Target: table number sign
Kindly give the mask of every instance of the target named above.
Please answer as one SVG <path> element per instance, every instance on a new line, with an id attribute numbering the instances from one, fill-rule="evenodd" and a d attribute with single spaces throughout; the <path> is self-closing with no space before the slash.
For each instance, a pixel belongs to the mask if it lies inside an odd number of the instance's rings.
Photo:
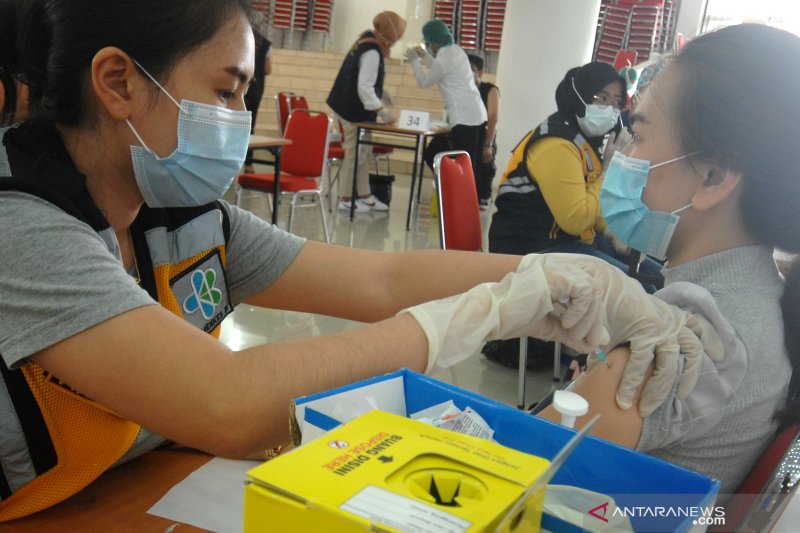
<path id="1" fill-rule="evenodd" d="M 397 127 L 405 129 L 424 131 L 427 131 L 429 123 L 430 115 L 428 112 L 412 110 L 401 110 L 400 117 L 397 124 Z"/>

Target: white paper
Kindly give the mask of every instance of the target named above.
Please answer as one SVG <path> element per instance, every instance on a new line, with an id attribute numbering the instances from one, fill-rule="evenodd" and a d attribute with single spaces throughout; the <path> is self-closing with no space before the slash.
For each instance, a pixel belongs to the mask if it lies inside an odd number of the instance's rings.
<path id="1" fill-rule="evenodd" d="M 340 422 L 345 423 L 371 410 L 381 410 L 402 416 L 406 415 L 405 399 L 402 375 L 395 378 L 375 382 L 368 385 L 348 389 L 337 394 L 333 394 L 311 401 L 297 400 L 295 407 L 295 416 L 301 427 L 302 445 L 307 443 L 327 432 L 316 427 L 305 420 L 305 408 L 309 407 Z"/>
<path id="2" fill-rule="evenodd" d="M 417 533 L 461 533 L 467 530 L 472 524 L 468 521 L 456 515 L 451 514 L 433 505 L 392 492 L 379 487 L 370 485 L 354 495 L 341 506 L 343 510 L 356 515 L 361 516 L 371 521 L 397 529 Z"/>
<path id="3" fill-rule="evenodd" d="M 261 461 L 242 461 L 214 458 L 176 485 L 155 504 L 147 513 L 178 522 L 221 533 L 240 533 L 243 529 L 243 514 L 244 482 L 247 478 L 246 472 L 259 465 Z"/>
<path id="4" fill-rule="evenodd" d="M 397 124 L 398 127 L 412 130 L 427 131 L 430 116 L 429 112 L 414 110 L 410 110 L 402 109 Z"/>

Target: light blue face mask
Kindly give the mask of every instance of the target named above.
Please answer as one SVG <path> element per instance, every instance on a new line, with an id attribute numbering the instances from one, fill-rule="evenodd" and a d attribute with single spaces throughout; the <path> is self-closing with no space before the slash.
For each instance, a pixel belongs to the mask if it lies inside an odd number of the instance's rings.
<path id="1" fill-rule="evenodd" d="M 159 157 L 148 147 L 129 120 L 125 121 L 142 146 L 131 146 L 133 169 L 137 184 L 146 204 L 151 207 L 189 207 L 203 205 L 219 199 L 227 191 L 244 162 L 248 147 L 251 124 L 251 113 L 247 111 L 235 111 L 216 106 L 185 100 L 179 103 L 137 62 L 139 67 L 150 79 L 180 109 L 177 127 L 178 146 L 173 153 L 165 157 Z"/>
<path id="2" fill-rule="evenodd" d="M 589 137 L 598 137 L 609 133 L 617 124 L 620 119 L 620 112 L 612 106 L 602 106 L 594 104 L 586 104 L 580 94 L 575 87 L 574 78 L 571 79 L 572 87 L 578 97 L 585 107 L 585 117 L 576 117 L 579 127 L 583 133 Z"/>
<path id="3" fill-rule="evenodd" d="M 600 205 L 603 218 L 612 233 L 632 248 L 660 260 L 664 260 L 671 239 L 680 217 L 676 214 L 692 206 L 690 204 L 671 212 L 651 211 L 642 201 L 642 194 L 647 182 L 650 169 L 665 165 L 696 155 L 697 152 L 679 157 L 653 165 L 648 161 L 630 157 L 619 152 L 615 152 L 606 171 L 603 185 L 600 194 Z"/>

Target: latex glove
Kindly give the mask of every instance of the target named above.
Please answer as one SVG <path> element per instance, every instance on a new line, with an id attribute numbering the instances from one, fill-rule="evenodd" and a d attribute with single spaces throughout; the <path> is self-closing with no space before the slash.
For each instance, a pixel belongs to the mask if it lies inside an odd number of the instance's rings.
<path id="1" fill-rule="evenodd" d="M 598 258 L 584 255 L 571 255 L 572 263 L 596 278 L 605 288 L 603 303 L 606 321 L 605 326 L 611 336 L 606 350 L 630 342 L 630 358 L 625 368 L 616 396 L 617 403 L 623 410 L 631 407 L 636 390 L 640 386 L 651 363 L 655 365 L 654 372 L 645 385 L 639 403 L 639 414 L 645 418 L 664 402 L 677 377 L 678 383 L 677 395 L 683 400 L 693 389 L 702 369 L 703 353 L 707 354 L 714 362 L 720 362 L 724 357 L 724 348 L 714 329 L 701 317 L 682 310 L 646 293 L 639 282 L 628 276 L 619 269 Z M 678 362 L 680 353 L 684 355 L 685 361 L 683 373 L 677 376 Z M 596 355 L 591 353 L 587 360 L 587 368 L 592 369 L 598 362 Z"/>
<path id="2" fill-rule="evenodd" d="M 378 111 L 378 116 L 384 124 L 394 124 L 397 120 L 392 114 L 389 110 L 384 107 Z"/>
<path id="3" fill-rule="evenodd" d="M 603 154 L 603 168 L 606 169 L 615 152 L 621 150 L 631 143 L 633 139 L 627 128 L 622 127 L 619 133 L 611 132 L 606 142 Z"/>
<path id="4" fill-rule="evenodd" d="M 578 349 L 590 350 L 608 341 L 608 336 L 603 327 L 603 316 L 600 297 L 603 287 L 588 274 L 566 261 L 543 254 L 530 254 L 523 259 L 516 271 L 507 275 L 499 282 L 481 284 L 462 294 L 418 305 L 401 311 L 409 313 L 417 320 L 427 336 L 429 347 L 427 373 L 436 368 L 447 368 L 469 357 L 480 349 L 487 340 L 504 339 L 532 336 L 549 340 L 558 340 Z"/>
<path id="5" fill-rule="evenodd" d="M 418 59 L 420 57 L 418 53 L 417 49 L 412 47 L 413 48 L 407 48 L 404 52 L 404 56 L 406 60 L 411 61 Z"/>
<path id="6" fill-rule="evenodd" d="M 381 97 L 381 101 L 385 107 L 390 107 L 394 105 L 394 101 L 390 93 L 385 89 L 384 89 Z"/>

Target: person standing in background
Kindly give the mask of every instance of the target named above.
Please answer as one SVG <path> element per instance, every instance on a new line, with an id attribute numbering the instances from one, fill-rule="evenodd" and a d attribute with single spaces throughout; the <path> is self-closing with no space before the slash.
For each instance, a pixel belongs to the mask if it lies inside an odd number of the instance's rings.
<path id="1" fill-rule="evenodd" d="M 487 114 L 474 79 L 466 53 L 454 41 L 445 23 L 438 19 L 433 19 L 424 24 L 422 30 L 427 52 L 420 47 L 407 49 L 405 56 L 410 63 L 420 88 L 427 88 L 438 85 L 445 102 L 447 120 L 450 130 L 447 134 L 434 136 L 423 154 L 426 163 L 432 168 L 435 155 L 441 152 L 451 150 L 465 150 L 472 160 L 473 173 L 477 175 L 477 165 L 481 153 L 480 146 L 487 120 Z M 426 73 L 422 67 L 423 63 L 427 69 Z"/>
<path id="2" fill-rule="evenodd" d="M 327 100 L 327 104 L 336 114 L 342 125 L 345 154 L 341 170 L 344 190 L 349 193 L 353 189 L 354 155 L 356 150 L 357 130 L 353 122 L 375 122 L 379 116 L 384 123 L 391 124 L 396 120 L 384 105 L 389 105 L 390 101 L 383 87 L 385 73 L 384 60 L 390 55 L 390 49 L 403 35 L 407 22 L 395 12 L 383 10 L 373 18 L 373 29 L 362 33 L 346 55 Z M 356 184 L 358 197 L 354 206 L 355 213 L 365 213 L 371 211 L 388 211 L 389 207 L 371 194 L 369 183 L 368 152 L 370 145 L 362 144 L 358 155 L 359 165 L 357 171 Z M 339 210 L 350 211 L 352 201 L 349 195 L 339 197 Z M 368 131 L 363 138 L 369 140 Z"/>
<path id="3" fill-rule="evenodd" d="M 253 29 L 256 47 L 255 52 L 255 64 L 253 80 L 248 89 L 244 97 L 246 108 L 251 111 L 251 134 L 255 133 L 258 110 L 264 93 L 266 76 L 270 75 L 272 70 L 271 55 L 272 49 L 270 40 L 264 35 L 263 24 L 254 24 Z M 248 150 L 245 162 L 244 170 L 247 174 L 254 172 L 253 163 L 253 154 L 252 150 Z"/>
<path id="4" fill-rule="evenodd" d="M 481 156 L 476 165 L 477 171 L 475 175 L 476 185 L 479 198 L 479 206 L 482 211 L 488 210 L 491 199 L 493 179 L 496 173 L 496 164 L 495 160 L 497 149 L 496 138 L 500 101 L 499 88 L 493 84 L 482 80 L 484 69 L 484 58 L 469 53 L 468 57 L 476 84 L 487 113 L 488 119 L 484 137 L 481 141 Z"/>

